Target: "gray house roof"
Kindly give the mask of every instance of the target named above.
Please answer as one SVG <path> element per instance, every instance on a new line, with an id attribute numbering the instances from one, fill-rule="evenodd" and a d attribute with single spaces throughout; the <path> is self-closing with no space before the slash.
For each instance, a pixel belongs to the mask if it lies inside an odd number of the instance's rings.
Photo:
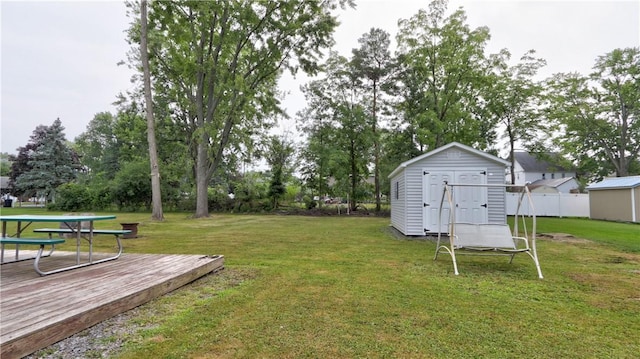
<path id="1" fill-rule="evenodd" d="M 403 170 L 408 166 L 425 158 L 432 156 L 436 154 L 447 150 L 453 147 L 455 147 L 460 150 L 465 151 L 494 162 L 502 164 L 506 166 L 510 165 L 510 162 L 497 157 L 482 151 L 477 150 L 469 146 L 456 142 L 452 142 L 448 144 L 409 160 L 402 163 L 393 171 L 389 174 L 388 179 L 394 176 Z"/>
<path id="2" fill-rule="evenodd" d="M 550 163 L 547 161 L 539 159 L 533 155 L 527 152 L 515 152 L 514 156 L 517 162 L 518 162 L 525 172 L 558 172 L 569 171 L 569 169 L 564 168 L 560 166 Z"/>
<path id="3" fill-rule="evenodd" d="M 550 179 L 538 180 L 531 183 L 529 186 L 530 189 L 533 188 L 544 186 L 553 187 L 551 188 L 556 188 L 566 183 L 574 180 L 574 178 L 572 177 L 564 177 L 566 178 Z"/>
<path id="4" fill-rule="evenodd" d="M 1 176 L 0 179 L 0 189 L 8 189 L 9 177 L 7 176 Z"/>
<path id="5" fill-rule="evenodd" d="M 626 177 L 617 177 L 604 179 L 603 181 L 592 184 L 585 189 L 589 190 L 594 190 L 617 189 L 634 188 L 640 186 L 640 176 L 630 176 Z"/>

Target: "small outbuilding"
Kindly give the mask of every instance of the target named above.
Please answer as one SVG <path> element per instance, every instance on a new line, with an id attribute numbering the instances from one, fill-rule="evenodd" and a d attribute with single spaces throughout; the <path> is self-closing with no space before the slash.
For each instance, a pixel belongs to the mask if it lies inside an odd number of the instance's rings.
<path id="1" fill-rule="evenodd" d="M 530 184 L 529 188 L 532 193 L 549 193 L 553 194 L 562 193 L 572 193 L 572 191 L 578 191 L 579 185 L 576 179 L 572 177 L 568 177 L 564 178 L 550 179 L 542 180 L 538 180 Z"/>
<path id="2" fill-rule="evenodd" d="M 590 219 L 598 219 L 615 221 L 634 222 L 640 222 L 640 176 L 629 176 L 625 177 L 608 178 L 587 187 L 589 195 L 590 215 Z"/>
<path id="3" fill-rule="evenodd" d="M 482 184 L 490 184 L 505 185 L 505 169 L 510 165 L 508 161 L 459 143 L 453 142 L 400 164 L 388 177 L 390 178 L 391 225 L 406 236 L 421 236 L 432 233 L 447 232 L 448 216 L 439 221 L 440 205 L 444 181 L 451 183 Z M 460 222 L 506 224 L 506 187 L 482 187 L 461 187 L 456 194 L 456 217 Z M 440 221 L 441 227 L 437 228 Z"/>

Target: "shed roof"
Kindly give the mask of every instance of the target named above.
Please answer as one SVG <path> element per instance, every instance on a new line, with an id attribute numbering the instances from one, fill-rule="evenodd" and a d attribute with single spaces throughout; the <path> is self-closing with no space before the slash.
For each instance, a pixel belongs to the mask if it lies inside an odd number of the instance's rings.
<path id="1" fill-rule="evenodd" d="M 607 178 L 599 182 L 592 184 L 585 189 L 589 190 L 594 190 L 617 189 L 634 188 L 640 186 L 640 176 L 629 176 L 625 177 L 619 177 Z"/>
<path id="2" fill-rule="evenodd" d="M 414 163 L 422 160 L 426 158 L 447 150 L 454 147 L 463 151 L 465 151 L 494 162 L 502 164 L 506 167 L 506 166 L 510 165 L 510 162 L 497 157 L 482 151 L 477 150 L 469 146 L 456 142 L 452 142 L 448 144 L 440 147 L 409 160 L 402 163 L 393 171 L 389 174 L 388 178 L 392 177 L 403 170 L 408 166 Z"/>
<path id="3" fill-rule="evenodd" d="M 575 181 L 573 177 L 564 177 L 566 178 L 550 179 L 538 180 L 531 183 L 529 186 L 530 189 L 545 186 L 556 188 L 566 183 L 571 181 Z"/>

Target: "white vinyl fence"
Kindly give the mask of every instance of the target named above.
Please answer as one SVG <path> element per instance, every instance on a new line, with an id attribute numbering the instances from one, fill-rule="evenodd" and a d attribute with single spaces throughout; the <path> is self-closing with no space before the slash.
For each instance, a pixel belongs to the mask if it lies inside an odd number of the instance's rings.
<path id="1" fill-rule="evenodd" d="M 588 194 L 547 193 L 532 193 L 533 204 L 536 211 L 536 216 L 563 217 L 589 217 L 590 213 L 589 202 L 589 198 Z M 519 193 L 507 193 L 507 215 L 515 215 Z M 525 200 L 520 211 L 522 214 L 531 215 L 529 207 Z"/>

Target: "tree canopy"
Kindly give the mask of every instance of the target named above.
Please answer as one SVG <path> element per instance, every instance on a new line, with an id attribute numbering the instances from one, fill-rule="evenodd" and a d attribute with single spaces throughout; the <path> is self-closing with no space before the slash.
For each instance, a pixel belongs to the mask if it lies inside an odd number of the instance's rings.
<path id="1" fill-rule="evenodd" d="M 389 194 L 388 174 L 400 163 L 453 141 L 506 157 L 518 148 L 559 152 L 563 161 L 576 166 L 583 183 L 612 175 L 623 176 L 640 174 L 640 47 L 614 49 L 596 59 L 591 74 L 561 73 L 541 81 L 539 73 L 546 63 L 532 49 L 514 60 L 509 49 L 487 54 L 490 29 L 470 26 L 463 8 L 449 10 L 448 0 L 435 0 L 410 18 L 399 20 L 394 53 L 390 34 L 376 27 L 358 36 L 358 46 L 345 55 L 332 50 L 333 32 L 338 24 L 337 7 L 353 5 L 351 0 L 303 1 L 150 1 L 147 15 L 137 3 L 130 5 L 133 21 L 127 36 L 132 48 L 130 63 L 139 73 L 134 91 L 118 96 L 117 113 L 98 112 L 69 149 L 59 119 L 51 126 L 37 126 L 28 144 L 3 164 L 10 163 L 13 193 L 53 197 L 59 184 L 74 182 L 86 190 L 70 184 L 60 188 L 74 198 L 64 203 L 89 203 L 97 209 L 115 205 L 125 209 L 149 208 L 153 192 L 170 208 L 194 210 L 196 217 L 208 216 L 209 210 L 251 210 L 275 208 L 288 198 L 304 198 L 308 208 L 314 207 L 313 197 L 349 197 L 349 207 L 355 211 L 363 201 L 374 203 L 379 211 L 385 194 Z M 277 122 L 287 117 L 278 83 L 284 71 L 308 73 L 314 77 L 301 87 L 307 103 L 295 116 L 299 136 L 283 137 L 274 132 Z M 261 161 L 263 170 L 246 169 Z M 158 182 L 152 188 L 148 168 Z M 303 183 L 296 182 L 291 174 L 302 176 Z"/>
<path id="2" fill-rule="evenodd" d="M 19 153 L 13 162 L 10 178 L 11 184 L 15 189 L 15 195 L 33 195 L 55 201 L 55 190 L 59 185 L 73 181 L 80 169 L 79 160 L 77 154 L 67 146 L 62 124 L 60 120 L 56 119 L 51 126 L 38 126 L 31 135 L 29 144 L 19 148 Z"/>

